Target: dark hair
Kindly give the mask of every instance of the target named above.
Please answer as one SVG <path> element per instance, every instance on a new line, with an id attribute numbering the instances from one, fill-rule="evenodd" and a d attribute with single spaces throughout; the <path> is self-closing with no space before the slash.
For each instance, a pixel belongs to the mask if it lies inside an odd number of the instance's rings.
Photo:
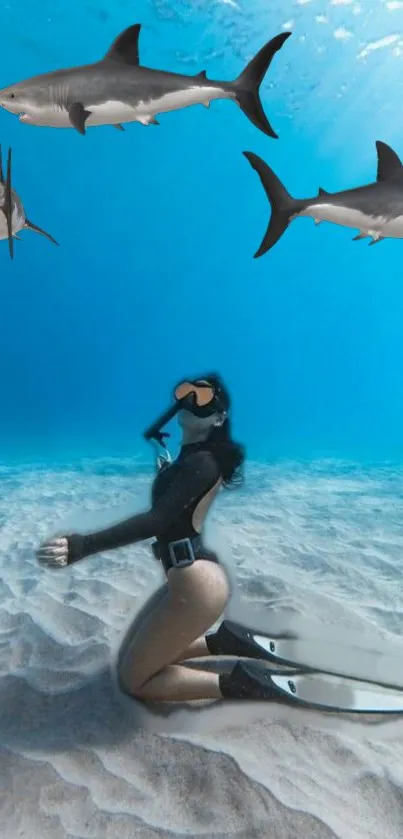
<path id="1" fill-rule="evenodd" d="M 222 425 L 213 427 L 207 438 L 207 446 L 216 460 L 222 477 L 223 486 L 228 489 L 239 487 L 243 482 L 243 471 L 242 467 L 245 460 L 245 451 L 243 446 L 232 439 L 231 430 L 231 423 L 228 415 L 231 404 L 230 394 L 220 375 L 214 371 L 188 379 L 196 383 L 207 382 L 214 386 L 215 394 L 213 411 L 219 413 L 225 413 L 226 417 Z"/>
<path id="2" fill-rule="evenodd" d="M 228 416 L 221 426 L 215 426 L 210 433 L 208 439 L 209 447 L 217 462 L 223 478 L 223 486 L 228 489 L 241 487 L 243 481 L 243 466 L 245 458 L 245 450 L 242 445 L 232 440 L 231 433 L 231 423 Z"/>
<path id="3" fill-rule="evenodd" d="M 223 484 L 225 488 L 238 488 L 243 482 L 243 471 L 242 467 L 245 459 L 245 451 L 243 446 L 232 439 L 231 430 L 231 422 L 228 415 L 222 425 L 214 427 L 210 433 L 208 439 L 209 447 L 217 461 L 223 478 Z M 211 382 L 217 390 L 217 410 L 228 414 L 231 404 L 230 394 L 220 375 L 216 373 L 210 373 L 197 378 Z"/>

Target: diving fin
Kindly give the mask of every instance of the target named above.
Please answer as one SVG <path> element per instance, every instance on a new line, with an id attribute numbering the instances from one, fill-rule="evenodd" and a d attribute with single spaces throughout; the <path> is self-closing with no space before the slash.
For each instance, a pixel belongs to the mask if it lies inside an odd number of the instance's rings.
<path id="1" fill-rule="evenodd" d="M 252 630 L 245 627 L 235 622 L 227 620 L 223 620 L 219 627 L 214 633 L 210 633 L 205 636 L 205 641 L 208 649 L 211 655 L 218 655 L 242 657 L 263 660 L 274 663 L 279 663 L 281 659 L 276 654 L 276 646 L 274 637 L 264 636 L 260 636 Z M 290 640 L 296 637 L 294 633 L 281 633 L 281 640 Z M 258 642 L 258 638 L 262 638 L 263 644 Z"/>
<path id="2" fill-rule="evenodd" d="M 366 631 L 329 627 L 321 621 L 305 621 L 301 616 L 292 620 L 289 631 L 285 629 L 277 633 L 265 633 L 245 627 L 232 621 L 224 620 L 216 631 L 205 636 L 206 645 L 211 655 L 234 656 L 241 658 L 259 659 L 275 666 L 284 666 L 302 669 L 307 672 L 321 672 L 358 680 L 365 683 L 374 684 L 403 691 L 403 645 L 400 639 L 396 641 L 371 638 Z"/>
<path id="3" fill-rule="evenodd" d="M 388 690 L 377 685 L 369 684 L 356 680 L 331 675 L 316 671 L 312 672 L 300 670 L 289 672 L 268 669 L 244 662 L 238 662 L 230 673 L 220 673 L 219 678 L 219 686 L 222 698 L 229 699 L 282 702 L 286 704 L 342 713 L 393 714 L 403 714 L 403 692 Z"/>

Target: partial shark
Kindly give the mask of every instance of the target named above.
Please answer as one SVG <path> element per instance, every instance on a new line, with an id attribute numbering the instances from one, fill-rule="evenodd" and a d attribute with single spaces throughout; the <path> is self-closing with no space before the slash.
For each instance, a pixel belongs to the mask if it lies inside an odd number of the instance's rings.
<path id="1" fill-rule="evenodd" d="M 259 88 L 275 54 L 292 32 L 284 32 L 271 39 L 254 57 L 235 81 L 212 81 L 207 79 L 206 70 L 191 76 L 150 69 L 140 66 L 138 44 L 141 25 L 135 24 L 123 31 L 112 44 L 103 59 L 95 63 L 46 73 L 0 90 L 0 105 L 11 113 L 18 114 L 23 123 L 40 126 L 74 128 L 83 136 L 88 126 L 112 125 L 121 130 L 124 122 L 138 122 L 144 125 L 157 124 L 156 115 L 197 104 L 208 106 L 214 99 L 230 99 L 235 101 L 253 124 L 269 137 L 278 138 L 264 113 L 259 94 Z"/>
<path id="2" fill-rule="evenodd" d="M 258 174 L 271 206 L 271 218 L 265 235 L 255 257 L 260 257 L 276 244 L 292 220 L 299 217 L 312 217 L 316 223 L 324 221 L 359 230 L 353 241 L 371 237 L 370 246 L 387 238 L 403 238 L 403 164 L 394 150 L 384 142 L 376 141 L 378 163 L 376 181 L 364 186 L 334 193 L 329 193 L 320 188 L 317 197 L 306 199 L 296 199 L 291 196 L 271 168 L 256 154 L 249 152 L 242 153 Z"/>
<path id="3" fill-rule="evenodd" d="M 1 146 L 0 147 L 0 239 L 8 239 L 10 257 L 13 259 L 14 253 L 14 239 L 19 239 L 18 233 L 25 228 L 41 234 L 57 245 L 56 240 L 48 233 L 27 219 L 23 205 L 20 198 L 12 188 L 11 165 L 12 167 L 12 152 L 11 147 L 8 152 L 6 178 L 4 178 L 2 159 Z"/>

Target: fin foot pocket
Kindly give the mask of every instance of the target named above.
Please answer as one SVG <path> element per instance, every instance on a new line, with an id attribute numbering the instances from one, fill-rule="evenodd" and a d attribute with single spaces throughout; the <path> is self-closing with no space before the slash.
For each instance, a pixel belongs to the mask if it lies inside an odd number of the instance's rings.
<path id="1" fill-rule="evenodd" d="M 246 628 L 234 622 L 227 620 L 223 620 L 216 632 L 205 636 L 205 641 L 208 649 L 211 655 L 222 655 L 271 660 L 272 658 L 266 651 L 255 642 L 252 632 Z"/>
<path id="2" fill-rule="evenodd" d="M 219 687 L 223 698 L 265 700 L 275 700 L 284 699 L 284 694 L 276 686 L 273 682 L 269 673 L 253 665 L 247 664 L 243 662 L 238 662 L 230 673 L 219 674 Z"/>

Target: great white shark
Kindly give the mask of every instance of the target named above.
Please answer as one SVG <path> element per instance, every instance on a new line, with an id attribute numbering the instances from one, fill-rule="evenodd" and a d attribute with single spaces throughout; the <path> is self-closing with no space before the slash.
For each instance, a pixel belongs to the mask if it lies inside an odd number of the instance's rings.
<path id="1" fill-rule="evenodd" d="M 393 149 L 382 141 L 377 141 L 377 180 L 361 187 L 330 193 L 320 188 L 317 196 L 307 199 L 297 199 L 292 197 L 271 168 L 257 155 L 251 152 L 242 152 L 258 174 L 271 206 L 271 217 L 265 235 L 259 248 L 254 257 L 260 257 L 276 244 L 292 220 L 301 217 L 312 217 L 316 223 L 324 221 L 359 230 L 353 241 L 371 237 L 370 245 L 376 244 L 386 238 L 403 238 L 403 166 L 401 160 Z"/>
<path id="2" fill-rule="evenodd" d="M 14 253 L 14 239 L 19 239 L 18 233 L 24 229 L 28 229 L 41 234 L 57 245 L 56 240 L 48 233 L 27 219 L 21 199 L 13 189 L 11 172 L 12 162 L 12 152 L 11 147 L 8 152 L 6 177 L 4 177 L 1 147 L 0 145 L 0 240 L 8 239 L 10 257 L 13 259 Z"/>
<path id="3" fill-rule="evenodd" d="M 12 85 L 0 90 L 0 105 L 11 113 L 18 114 L 23 123 L 40 126 L 74 128 L 82 135 L 88 126 L 112 125 L 122 130 L 124 122 L 138 122 L 144 125 L 157 124 L 156 115 L 197 104 L 208 106 L 214 99 L 230 99 L 237 103 L 252 123 L 268 136 L 278 138 L 264 112 L 259 95 L 259 88 L 275 54 L 292 32 L 283 32 L 264 45 L 235 81 L 214 81 L 207 79 L 206 70 L 192 76 L 140 67 L 138 46 L 141 24 L 135 24 L 123 31 L 114 41 L 103 58 L 95 63 L 46 73 Z"/>

